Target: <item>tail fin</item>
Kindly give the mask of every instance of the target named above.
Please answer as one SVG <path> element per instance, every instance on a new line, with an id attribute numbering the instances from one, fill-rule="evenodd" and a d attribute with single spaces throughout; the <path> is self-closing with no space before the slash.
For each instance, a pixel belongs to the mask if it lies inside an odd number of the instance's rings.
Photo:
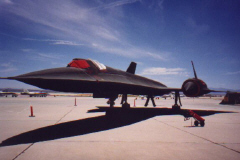
<path id="1" fill-rule="evenodd" d="M 131 62 L 131 63 L 128 68 L 126 72 L 133 74 L 135 74 L 136 66 L 137 64 L 135 62 Z"/>
<path id="2" fill-rule="evenodd" d="M 191 61 L 194 73 L 195 78 L 198 79 L 197 76 L 194 65 L 193 61 Z"/>
<path id="3" fill-rule="evenodd" d="M 24 94 L 25 93 L 29 93 L 29 92 L 27 89 L 23 89 Z"/>

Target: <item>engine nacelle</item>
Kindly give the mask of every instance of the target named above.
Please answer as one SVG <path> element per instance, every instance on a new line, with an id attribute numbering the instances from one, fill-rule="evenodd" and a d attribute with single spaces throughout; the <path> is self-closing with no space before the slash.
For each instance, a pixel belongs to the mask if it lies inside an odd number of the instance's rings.
<path id="1" fill-rule="evenodd" d="M 184 94 L 188 97 L 194 97 L 203 96 L 201 95 L 205 94 L 209 93 L 208 88 L 205 82 L 200 79 L 193 78 L 191 79 L 187 79 L 182 85 L 182 90 Z"/>

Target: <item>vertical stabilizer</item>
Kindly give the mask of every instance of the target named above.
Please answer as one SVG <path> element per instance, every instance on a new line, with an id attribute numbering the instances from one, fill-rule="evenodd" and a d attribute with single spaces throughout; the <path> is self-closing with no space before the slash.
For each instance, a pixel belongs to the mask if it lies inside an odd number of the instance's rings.
<path id="1" fill-rule="evenodd" d="M 135 62 L 131 62 L 126 72 L 130 73 L 135 74 L 136 66 L 137 64 Z"/>
<path id="2" fill-rule="evenodd" d="M 25 93 L 29 93 L 28 89 L 23 89 L 24 94 Z"/>
<path id="3" fill-rule="evenodd" d="M 194 73 L 195 78 L 198 79 L 197 76 L 194 65 L 193 61 L 191 61 Z"/>

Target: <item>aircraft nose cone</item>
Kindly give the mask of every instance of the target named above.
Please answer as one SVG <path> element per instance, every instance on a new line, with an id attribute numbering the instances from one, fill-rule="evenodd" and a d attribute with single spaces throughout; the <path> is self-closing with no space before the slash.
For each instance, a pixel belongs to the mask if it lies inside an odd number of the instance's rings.
<path id="1" fill-rule="evenodd" d="M 62 80 L 67 79 L 76 80 L 80 80 L 78 79 L 84 80 L 89 79 L 90 76 L 86 74 L 83 70 L 74 68 L 64 67 L 62 68 L 58 68 L 42 70 L 28 73 L 20 75 L 15 77 L 11 77 L 11 79 L 21 80 L 42 79 L 49 79 L 53 80 L 55 79 Z"/>
<path id="2" fill-rule="evenodd" d="M 79 69 L 77 68 L 66 67 L 62 68 L 49 69 L 33 72 L 24 74 L 14 77 L 10 77 L 7 79 L 12 79 L 16 80 L 32 85 L 36 86 L 40 88 L 48 89 L 57 91 L 70 92 L 78 92 L 79 87 L 80 88 L 84 88 L 85 84 L 88 83 L 95 81 L 96 80 L 84 71 L 86 70 Z"/>

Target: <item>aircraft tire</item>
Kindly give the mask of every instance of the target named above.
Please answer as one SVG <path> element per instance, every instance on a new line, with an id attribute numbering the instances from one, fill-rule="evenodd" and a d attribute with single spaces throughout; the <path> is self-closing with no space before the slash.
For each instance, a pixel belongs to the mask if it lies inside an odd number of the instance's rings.
<path id="1" fill-rule="evenodd" d="M 199 123 L 196 119 L 196 121 L 194 121 L 194 125 L 197 126 L 199 125 Z"/>
<path id="2" fill-rule="evenodd" d="M 205 123 L 204 121 L 201 121 L 200 124 L 201 127 L 204 127 Z"/>
<path id="3" fill-rule="evenodd" d="M 125 102 L 122 106 L 123 109 L 129 109 L 130 108 L 130 104 L 126 103 Z"/>

